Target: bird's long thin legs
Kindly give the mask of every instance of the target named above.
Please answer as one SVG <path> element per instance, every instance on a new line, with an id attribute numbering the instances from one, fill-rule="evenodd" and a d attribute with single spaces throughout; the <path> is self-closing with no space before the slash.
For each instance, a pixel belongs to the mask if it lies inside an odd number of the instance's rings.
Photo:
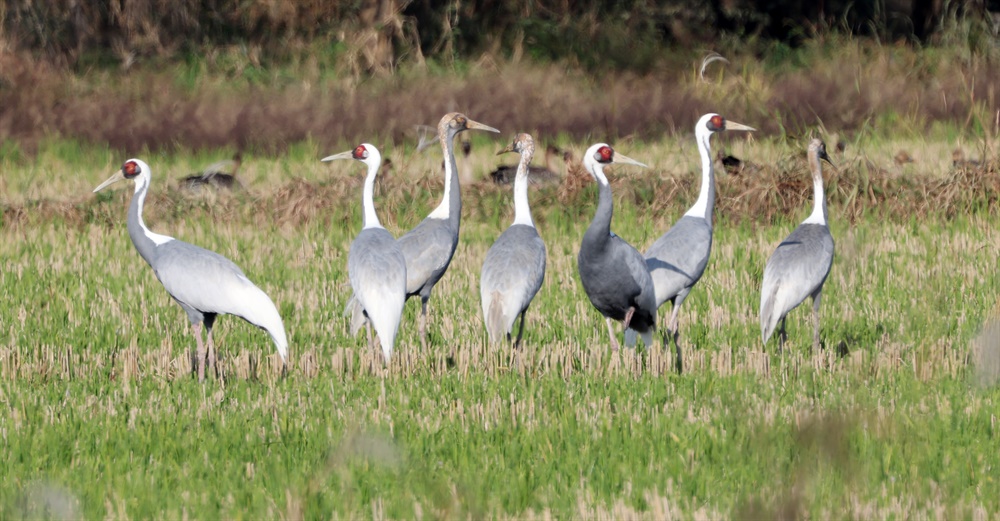
<path id="1" fill-rule="evenodd" d="M 202 322 L 198 322 L 193 325 L 194 334 L 196 339 L 195 362 L 199 383 L 204 381 L 205 346 L 202 340 Z"/>
<path id="2" fill-rule="evenodd" d="M 514 347 L 516 350 L 519 346 L 522 337 L 523 331 L 526 312 L 526 309 L 521 312 L 520 317 L 520 324 L 517 335 L 516 340 L 514 343 Z"/>
<path id="3" fill-rule="evenodd" d="M 421 338 L 421 345 L 423 350 L 426 351 L 427 347 L 426 331 L 427 315 L 427 304 L 430 296 L 425 297 L 421 295 L 421 315 L 419 321 L 419 334 Z"/>
<path id="4" fill-rule="evenodd" d="M 813 347 L 814 351 L 818 351 L 821 347 L 820 340 L 820 314 L 819 312 L 821 300 L 821 288 L 813 295 L 813 312 L 814 330 Z"/>
<path id="5" fill-rule="evenodd" d="M 635 312 L 635 306 L 630 306 L 625 315 L 624 320 L 624 326 L 626 329 L 630 327 L 631 320 Z"/>
<path id="6" fill-rule="evenodd" d="M 218 378 L 218 374 L 216 370 L 216 351 L 212 334 L 212 328 L 207 326 L 207 349 L 208 369 L 208 373 Z"/>
<path id="7" fill-rule="evenodd" d="M 615 333 L 613 328 L 612 319 L 606 316 L 606 323 L 610 339 L 612 351 L 613 350 L 617 351 L 619 349 L 619 345 L 615 337 Z"/>
<path id="8" fill-rule="evenodd" d="M 679 343 L 678 315 L 680 306 L 677 303 L 673 308 L 671 318 L 668 327 L 670 333 L 671 333 L 675 347 L 676 353 L 675 367 L 678 373 L 682 373 L 683 367 L 682 349 Z"/>
<path id="9" fill-rule="evenodd" d="M 785 330 L 786 321 L 786 317 L 782 317 L 781 322 L 779 333 L 779 337 L 778 354 L 783 354 L 783 347 L 787 339 L 786 328 Z"/>

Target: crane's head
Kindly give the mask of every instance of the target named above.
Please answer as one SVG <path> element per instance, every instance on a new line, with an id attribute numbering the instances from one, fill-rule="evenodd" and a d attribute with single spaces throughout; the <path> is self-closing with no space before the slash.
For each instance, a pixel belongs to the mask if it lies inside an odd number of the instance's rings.
<path id="1" fill-rule="evenodd" d="M 830 165 L 835 167 L 827 153 L 825 144 L 820 138 L 815 138 L 811 140 L 808 149 L 809 158 L 815 157 L 817 161 L 822 160 L 827 161 Z"/>
<path id="2" fill-rule="evenodd" d="M 325 162 L 343 159 L 351 159 L 359 161 L 371 167 L 373 166 L 378 167 L 382 161 L 381 155 L 377 148 L 373 145 L 368 143 L 361 143 L 352 150 L 325 157 L 321 161 Z"/>
<path id="3" fill-rule="evenodd" d="M 450 113 L 443 116 L 438 126 L 439 139 L 450 139 L 462 131 L 473 129 L 485 130 L 499 134 L 499 130 L 481 123 L 472 120 L 463 114 L 459 113 Z"/>
<path id="4" fill-rule="evenodd" d="M 147 164 L 141 160 L 137 159 L 130 159 L 123 164 L 121 168 L 92 191 L 95 193 L 119 181 L 127 179 L 135 181 L 137 191 L 147 184 L 150 178 L 150 170 Z"/>
<path id="5" fill-rule="evenodd" d="M 534 142 L 532 136 L 526 133 L 521 133 L 514 137 L 514 141 L 496 154 L 499 155 L 510 152 L 515 152 L 523 155 L 527 154 L 530 158 L 534 151 Z"/>
<path id="6" fill-rule="evenodd" d="M 644 167 L 648 166 L 621 154 L 616 152 L 611 146 L 605 143 L 598 143 L 590 147 L 584 155 L 583 164 L 587 171 L 598 181 L 605 184 L 607 183 L 603 173 L 603 167 L 610 164 L 629 164 Z"/>
<path id="7" fill-rule="evenodd" d="M 714 113 L 710 113 L 702 116 L 696 126 L 696 134 L 701 135 L 709 135 L 713 133 L 729 130 L 756 131 L 752 127 L 731 121 L 727 121 L 723 116 Z"/>

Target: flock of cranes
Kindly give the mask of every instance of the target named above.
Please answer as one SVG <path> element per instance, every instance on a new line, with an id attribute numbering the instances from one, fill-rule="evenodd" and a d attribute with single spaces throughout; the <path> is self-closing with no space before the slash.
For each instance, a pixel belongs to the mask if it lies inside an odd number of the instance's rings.
<path id="1" fill-rule="evenodd" d="M 673 306 L 664 341 L 674 340 L 678 372 L 682 369 L 682 352 L 679 340 L 678 315 L 682 304 L 704 272 L 711 252 L 715 185 L 710 135 L 724 131 L 755 131 L 752 127 L 730 121 L 717 114 L 705 114 L 696 124 L 695 133 L 702 164 L 701 189 L 696 203 L 643 254 L 611 231 L 614 201 L 604 167 L 615 164 L 647 167 L 601 142 L 590 147 L 583 156 L 583 167 L 598 184 L 598 204 L 592 221 L 581 240 L 577 261 L 579 277 L 590 302 L 605 318 L 612 348 L 619 348 L 613 321 L 624 322 L 626 346 L 635 346 L 639 336 L 648 347 L 657 328 L 657 311 L 668 300 Z M 427 305 L 434 287 L 448 269 L 458 243 L 462 204 L 454 150 L 455 137 L 465 130 L 499 131 L 458 113 L 443 116 L 436 130 L 444 158 L 444 192 L 441 202 L 419 225 L 397 239 L 381 225 L 374 203 L 374 187 L 383 159 L 377 147 L 365 142 L 349 151 L 326 157 L 321 161 L 348 159 L 363 163 L 367 170 L 362 193 L 362 228 L 350 246 L 347 269 L 353 294 L 346 305 L 354 334 L 367 323 L 369 348 L 375 349 L 372 327 L 386 363 L 392 354 L 406 299 L 419 295 L 421 302 L 419 331 L 422 346 L 426 348 Z M 206 360 L 211 374 L 217 361 L 211 331 L 218 314 L 233 314 L 269 332 L 284 365 L 288 359 L 288 344 L 282 320 L 273 302 L 230 260 L 214 252 L 148 230 L 141 216 L 151 180 L 150 166 L 138 159 L 130 159 L 110 178 L 94 189 L 94 193 L 120 180 L 133 180 L 136 188 L 128 211 L 127 228 L 134 246 L 172 298 L 185 310 L 195 332 L 198 379 L 204 379 Z M 513 152 L 520 156 L 514 177 L 514 221 L 488 250 L 480 276 L 480 294 L 484 323 L 491 342 L 511 341 L 514 324 L 521 319 L 513 345 L 517 349 L 524 331 L 524 317 L 545 276 L 546 248 L 531 218 L 528 191 L 535 145 L 531 135 L 521 133 L 500 153 Z M 766 344 L 780 322 L 779 352 L 785 340 L 785 316 L 809 296 L 813 297 L 814 347 L 819 347 L 819 310 L 822 288 L 832 266 L 834 244 L 827 223 L 821 160 L 829 161 L 823 142 L 815 138 L 807 150 L 814 183 L 814 212 L 773 252 L 764 269 L 760 311 L 762 340 Z"/>

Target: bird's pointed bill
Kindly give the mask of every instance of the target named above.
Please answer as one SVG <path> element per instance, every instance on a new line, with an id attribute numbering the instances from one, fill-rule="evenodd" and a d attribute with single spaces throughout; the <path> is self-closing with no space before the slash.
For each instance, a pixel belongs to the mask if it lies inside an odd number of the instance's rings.
<path id="1" fill-rule="evenodd" d="M 513 152 L 514 150 L 514 144 L 512 143 L 510 144 L 509 144 L 503 149 L 497 152 L 496 155 L 501 155 L 505 153 Z"/>
<path id="2" fill-rule="evenodd" d="M 468 119 L 467 122 L 467 129 L 475 129 L 488 131 L 496 133 L 500 133 L 499 130 L 481 123 Z"/>
<path id="3" fill-rule="evenodd" d="M 122 171 L 118 169 L 118 171 L 94 189 L 93 193 L 99 192 L 101 190 L 112 184 L 125 179 Z"/>
<path id="4" fill-rule="evenodd" d="M 619 153 L 616 151 L 613 156 L 612 162 L 615 164 L 629 164 L 639 166 L 645 168 L 649 168 L 646 164 L 639 162 L 624 155 Z"/>
<path id="5" fill-rule="evenodd" d="M 320 160 L 326 162 L 335 160 L 346 159 L 353 159 L 353 149 L 352 151 L 348 151 L 326 157 Z"/>
<path id="6" fill-rule="evenodd" d="M 727 120 L 725 125 L 725 129 L 730 131 L 735 130 L 752 132 L 757 130 L 755 128 L 739 123 Z"/>

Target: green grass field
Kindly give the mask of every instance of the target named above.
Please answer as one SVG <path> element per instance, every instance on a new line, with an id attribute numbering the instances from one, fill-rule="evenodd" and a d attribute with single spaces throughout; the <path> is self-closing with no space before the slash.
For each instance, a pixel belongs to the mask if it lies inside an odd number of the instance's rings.
<path id="1" fill-rule="evenodd" d="M 59 141 L 44 142 L 33 158 L 3 155 L 0 288 L 0 518 L 285 518 L 724 518 L 990 519 L 1000 512 L 997 363 L 1000 339 L 987 331 L 999 292 L 995 202 L 953 183 L 934 158 L 955 146 L 943 137 L 897 141 L 880 134 L 852 144 L 830 172 L 831 220 L 838 253 L 822 299 L 824 350 L 813 354 L 808 306 L 789 315 L 789 343 L 783 356 L 761 345 L 757 312 L 762 266 L 775 245 L 809 214 L 810 193 L 793 186 L 809 186 L 800 143 L 793 139 L 747 141 L 737 134 L 712 141 L 765 167 L 756 192 L 745 191 L 753 179 L 720 177 L 714 249 L 706 274 L 684 305 L 680 320 L 686 373 L 674 374 L 672 348 L 609 351 L 603 319 L 587 300 L 576 273 L 576 250 L 597 202 L 593 184 L 570 197 L 553 187 L 530 191 L 535 221 L 548 248 L 546 281 L 529 311 L 522 351 L 487 345 L 479 309 L 478 273 L 487 248 L 513 217 L 509 191 L 481 183 L 465 185 L 462 237 L 453 263 L 431 299 L 429 352 L 419 349 L 416 300 L 408 303 L 392 364 L 384 370 L 361 336 L 351 337 L 341 309 L 350 293 L 346 273 L 347 248 L 360 227 L 360 164 L 319 164 L 318 157 L 353 147 L 354 142 L 330 151 L 302 142 L 280 157 L 245 156 L 243 193 L 190 195 L 177 190 L 177 179 L 232 151 L 146 155 L 154 176 L 144 220 L 155 231 L 218 251 L 232 259 L 277 302 L 290 337 L 291 371 L 281 379 L 276 354 L 266 334 L 233 317 L 222 317 L 215 328 L 224 378 L 200 384 L 191 376 L 192 335 L 185 316 L 134 250 L 124 227 L 131 182 L 95 196 L 89 192 L 127 159 L 100 148 Z M 610 170 L 616 197 L 615 232 L 643 250 L 696 199 L 698 165 L 693 139 L 683 135 L 658 142 L 621 142 L 616 148 L 653 168 Z M 420 221 L 440 199 L 439 155 L 398 145 L 381 147 L 395 166 L 375 196 L 382 222 L 397 236 Z M 514 129 L 499 137 L 474 136 L 471 169 L 483 177 Z M 946 208 L 904 182 L 931 178 L 968 195 Z M 895 168 L 890 155 L 902 146 L 928 155 L 922 163 Z M 911 191 L 881 194 L 876 175 Z M 873 204 L 853 180 L 871 175 Z M 588 143 L 559 143 L 579 154 Z"/>

